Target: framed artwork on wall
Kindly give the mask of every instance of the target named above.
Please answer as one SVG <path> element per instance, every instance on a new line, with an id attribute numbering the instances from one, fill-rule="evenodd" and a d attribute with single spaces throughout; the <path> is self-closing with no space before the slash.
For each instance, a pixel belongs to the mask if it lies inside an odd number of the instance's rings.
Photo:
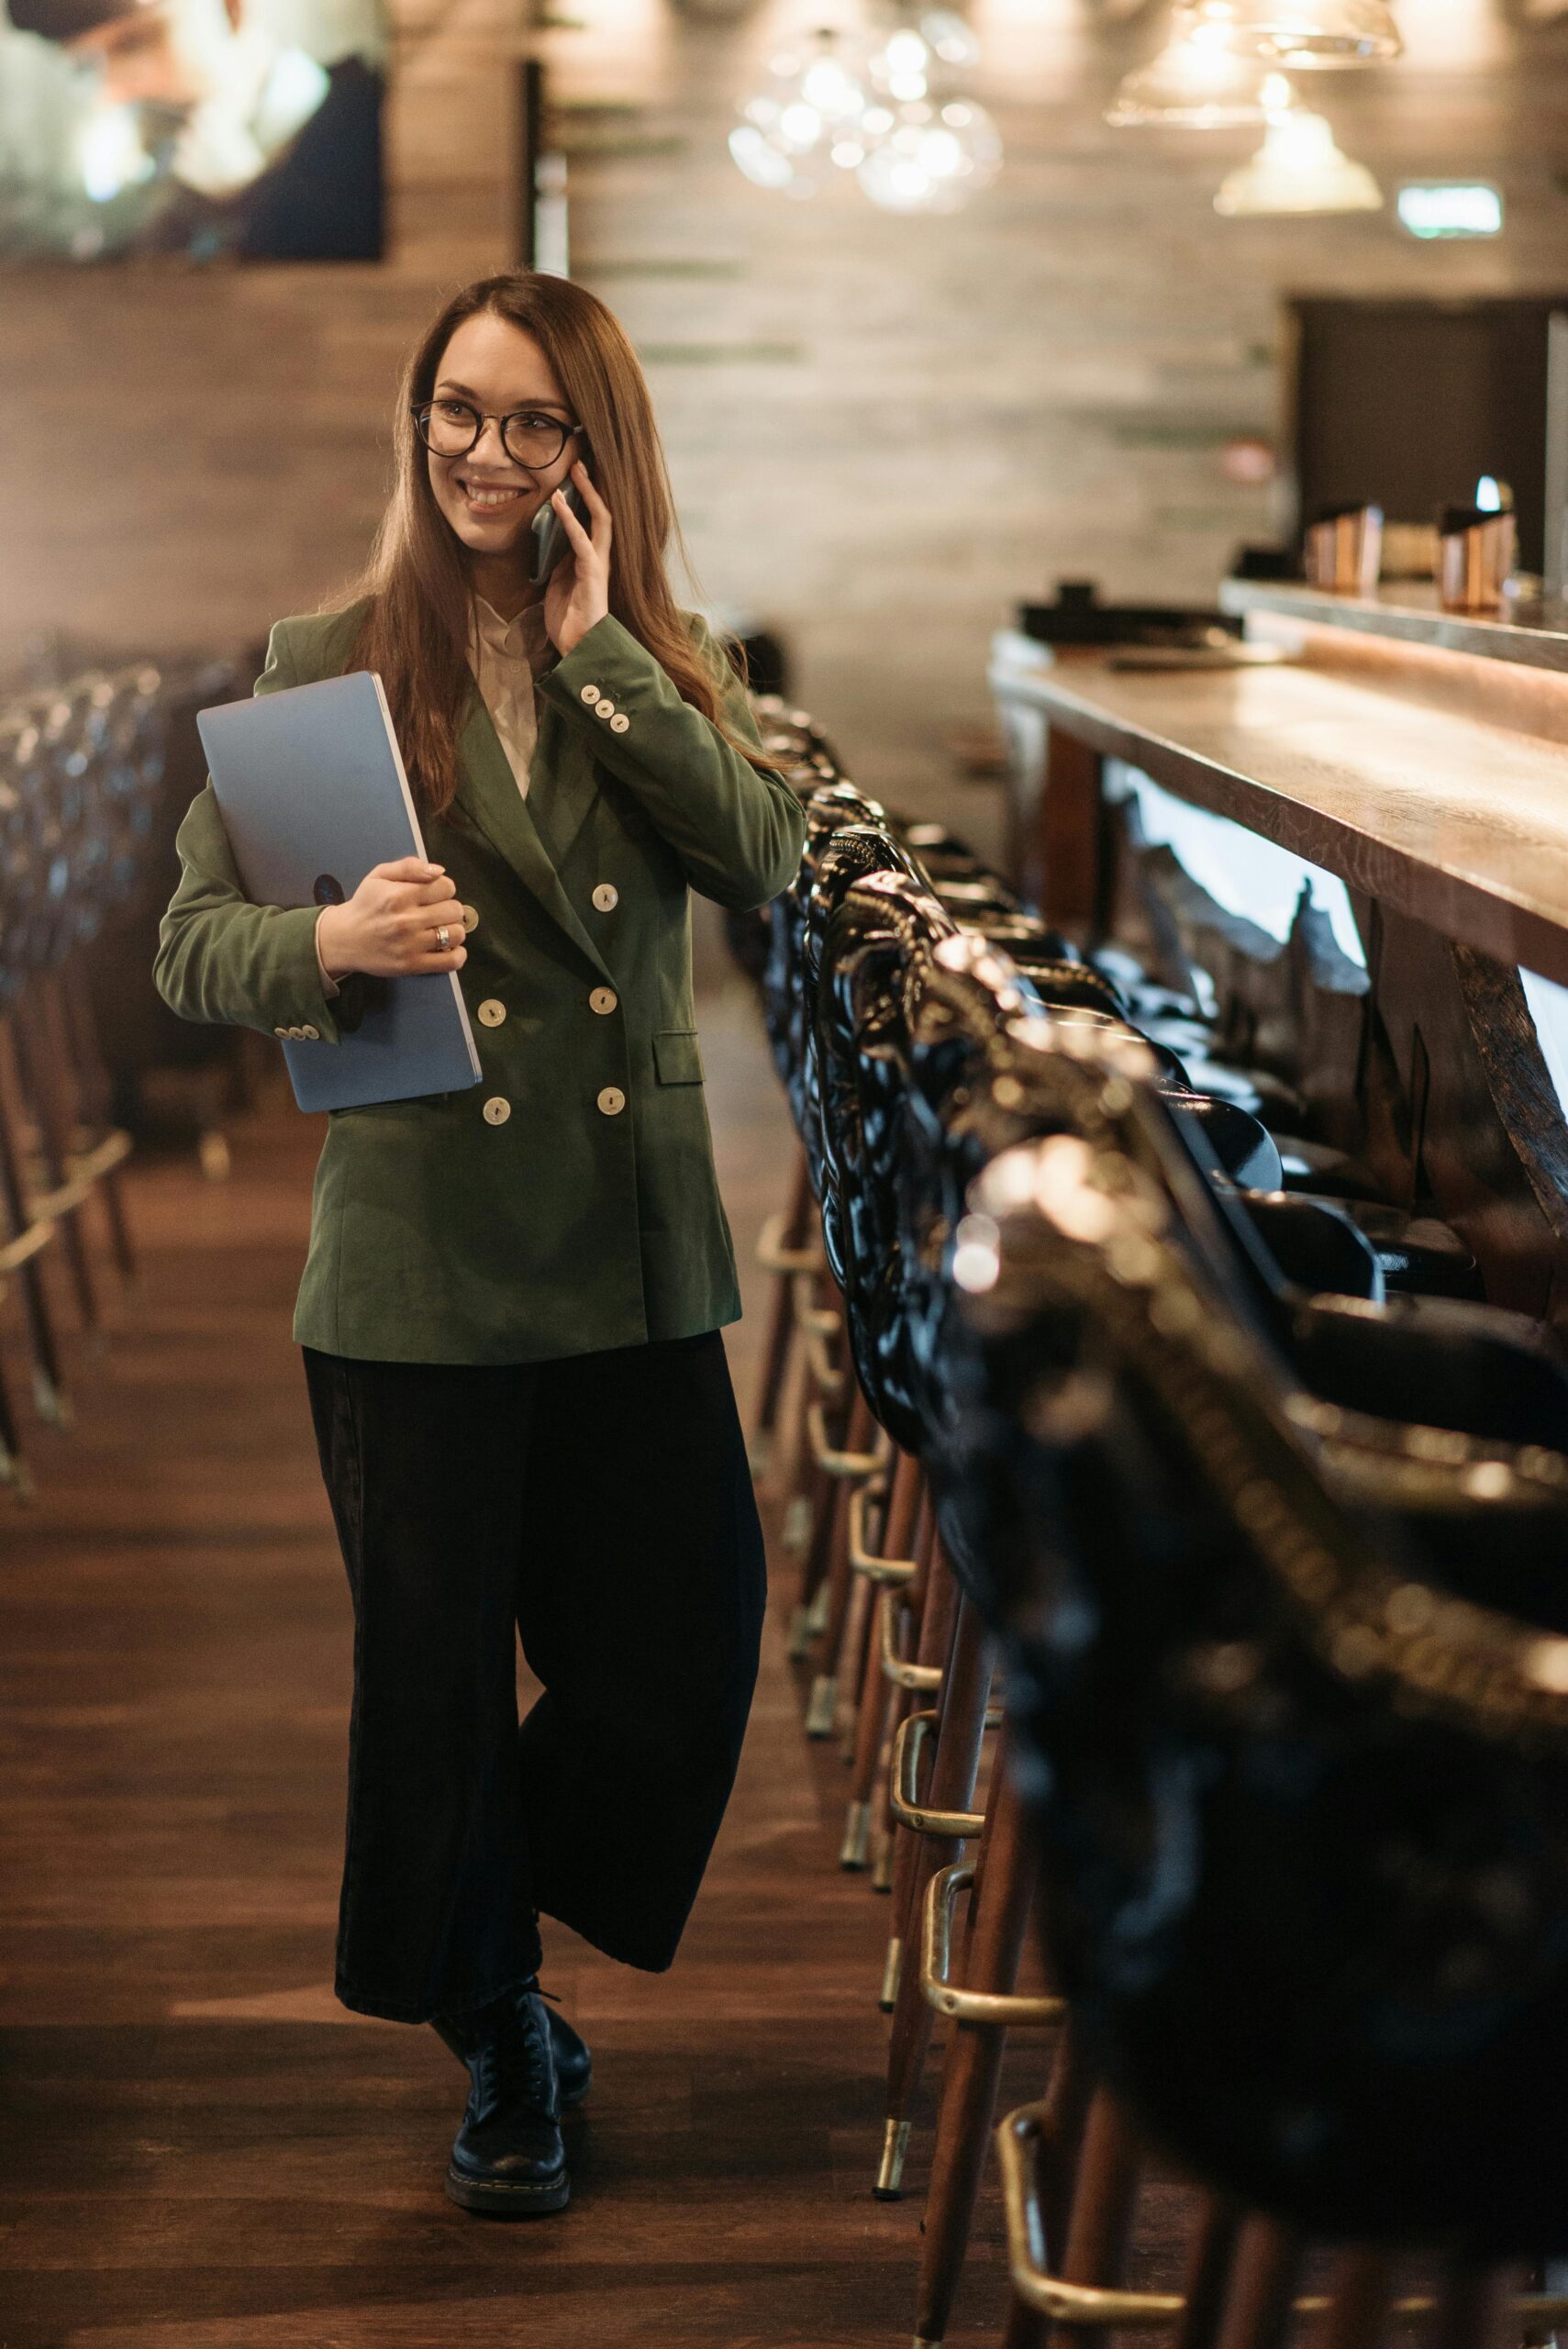
<path id="1" fill-rule="evenodd" d="M 384 252 L 382 118 L 389 36 L 382 0 L 0 0 L 0 262 L 98 262 L 152 252 L 199 261 L 378 261 Z"/>

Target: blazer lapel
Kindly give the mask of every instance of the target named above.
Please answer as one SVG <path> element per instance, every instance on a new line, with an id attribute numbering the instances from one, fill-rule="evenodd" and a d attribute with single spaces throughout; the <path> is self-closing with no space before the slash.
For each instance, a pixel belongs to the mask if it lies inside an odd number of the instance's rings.
<path id="1" fill-rule="evenodd" d="M 461 779 L 457 797 L 488 839 L 599 974 L 607 979 L 612 975 L 568 897 L 530 809 L 521 793 L 484 702 L 476 693 L 459 740 Z M 551 790 L 551 829 L 557 832 L 557 853 L 563 853 L 561 840 L 576 836 L 593 793 L 591 771 L 585 779 L 574 776 L 565 793 Z M 540 774 L 537 751 L 530 778 L 530 796 Z M 574 800 L 580 796 L 583 802 L 573 821 Z M 541 730 L 552 714 L 541 712 Z M 571 760 L 562 763 L 570 771 L 579 763 Z"/>

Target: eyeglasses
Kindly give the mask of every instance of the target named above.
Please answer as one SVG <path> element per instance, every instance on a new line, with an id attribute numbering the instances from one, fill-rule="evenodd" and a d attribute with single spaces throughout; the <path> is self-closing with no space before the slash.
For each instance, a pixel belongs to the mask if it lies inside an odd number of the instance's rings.
<path id="1" fill-rule="evenodd" d="M 476 444 L 486 422 L 496 421 L 504 449 L 516 463 L 527 468 L 541 471 L 557 462 L 569 440 L 583 429 L 543 410 L 522 408 L 496 417 L 484 415 L 463 400 L 444 398 L 417 405 L 412 411 L 417 430 L 425 446 L 441 458 L 457 458 L 468 453 Z"/>

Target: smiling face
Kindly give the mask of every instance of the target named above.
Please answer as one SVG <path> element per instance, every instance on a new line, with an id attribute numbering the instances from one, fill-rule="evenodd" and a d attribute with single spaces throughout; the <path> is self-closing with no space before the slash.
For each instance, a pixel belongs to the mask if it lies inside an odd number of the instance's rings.
<path id="1" fill-rule="evenodd" d="M 454 458 L 426 451 L 429 484 L 437 505 L 461 542 L 485 570 L 515 557 L 526 573 L 530 552 L 526 541 L 532 519 L 555 488 L 562 484 L 584 447 L 580 435 L 568 440 L 556 456 L 541 463 L 519 463 L 502 443 L 499 419 L 521 412 L 540 420 L 535 438 L 548 443 L 544 418 L 570 425 L 577 422 L 542 349 L 530 335 L 508 321 L 488 312 L 473 315 L 456 328 L 441 355 L 432 395 L 436 406 L 432 429 L 444 415 L 461 429 L 457 402 L 489 418 L 472 450 Z"/>

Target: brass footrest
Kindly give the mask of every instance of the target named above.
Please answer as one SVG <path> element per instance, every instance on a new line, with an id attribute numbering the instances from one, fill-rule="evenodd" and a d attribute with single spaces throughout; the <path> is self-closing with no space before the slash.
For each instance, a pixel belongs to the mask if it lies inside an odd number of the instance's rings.
<path id="1" fill-rule="evenodd" d="M 0 1247 L 0 1275 L 13 1271 L 37 1254 L 54 1239 L 56 1227 L 52 1219 L 36 1219 Z"/>
<path id="2" fill-rule="evenodd" d="M 848 1522 L 848 1545 L 851 1571 L 876 1584 L 902 1587 L 913 1580 L 917 1571 L 917 1561 L 892 1559 L 878 1555 L 868 1548 L 865 1526 L 866 1513 L 873 1500 L 886 1497 L 884 1478 L 859 1485 L 850 1497 Z"/>
<path id="3" fill-rule="evenodd" d="M 782 1275 L 791 1275 L 814 1272 L 825 1262 L 819 1246 L 812 1244 L 796 1247 L 789 1245 L 786 1239 L 789 1219 L 787 1211 L 779 1211 L 767 1219 L 755 1243 L 755 1260 L 761 1269 Z"/>
<path id="4" fill-rule="evenodd" d="M 132 1137 L 123 1130 L 112 1129 L 95 1143 L 83 1150 L 74 1151 L 68 1157 L 67 1163 L 74 1179 L 92 1184 L 120 1163 L 130 1154 L 133 1145 Z"/>
<path id="5" fill-rule="evenodd" d="M 984 1813 L 937 1809 L 922 1801 L 917 1792 L 919 1754 L 926 1740 L 937 1726 L 938 1713 L 934 1708 L 911 1712 L 899 1725 L 892 1754 L 890 1800 L 895 1818 L 914 1832 L 946 1839 L 965 1839 L 979 1834 L 984 1825 Z"/>
<path id="6" fill-rule="evenodd" d="M 28 1198 L 28 1205 L 35 1219 L 54 1220 L 80 1208 L 93 1192 L 95 1177 L 76 1174 L 50 1189 L 35 1192 Z"/>
<path id="7" fill-rule="evenodd" d="M 880 1594 L 878 1605 L 878 1634 L 881 1667 L 884 1678 L 897 1687 L 911 1691 L 931 1692 L 940 1687 L 943 1675 L 942 1666 L 924 1665 L 899 1657 L 894 1628 L 894 1609 L 897 1603 L 896 1587 L 887 1587 Z"/>
<path id="8" fill-rule="evenodd" d="M 1159 2330 L 1176 2325 L 1186 2312 L 1183 2295 L 1132 2291 L 1070 2283 L 1051 2273 L 1033 2157 L 1049 2108 L 1041 2102 L 1016 2109 L 1000 2121 L 995 2137 L 1006 2210 L 1010 2278 L 1016 2294 L 1025 2306 L 1059 2322 L 1101 2331 Z M 1510 2302 L 1513 2314 L 1523 2322 L 1552 2328 L 1568 2320 L 1568 2294 L 1522 2293 Z M 1391 2301 L 1388 2313 L 1402 2317 L 1430 2315 L 1439 2304 L 1431 2295 L 1414 2295 Z M 1323 2316 L 1334 2306 L 1327 2294 L 1298 2297 L 1292 2305 L 1296 2316 Z"/>
<path id="9" fill-rule="evenodd" d="M 813 1399 L 807 1405 L 807 1428 L 814 1459 L 818 1468 L 833 1476 L 865 1480 L 879 1476 L 885 1465 L 882 1451 L 851 1452 L 832 1446 L 828 1435 L 825 1412 L 819 1400 Z"/>
<path id="10" fill-rule="evenodd" d="M 962 1891 L 973 1886 L 976 1872 L 973 1863 L 955 1862 L 935 1873 L 927 1887 L 923 1905 L 921 1988 L 932 2008 L 962 2022 L 1036 2028 L 1061 2022 L 1066 2015 L 1066 2001 L 1057 1996 L 973 1991 L 951 1984 L 953 1926 L 957 1899 Z"/>

